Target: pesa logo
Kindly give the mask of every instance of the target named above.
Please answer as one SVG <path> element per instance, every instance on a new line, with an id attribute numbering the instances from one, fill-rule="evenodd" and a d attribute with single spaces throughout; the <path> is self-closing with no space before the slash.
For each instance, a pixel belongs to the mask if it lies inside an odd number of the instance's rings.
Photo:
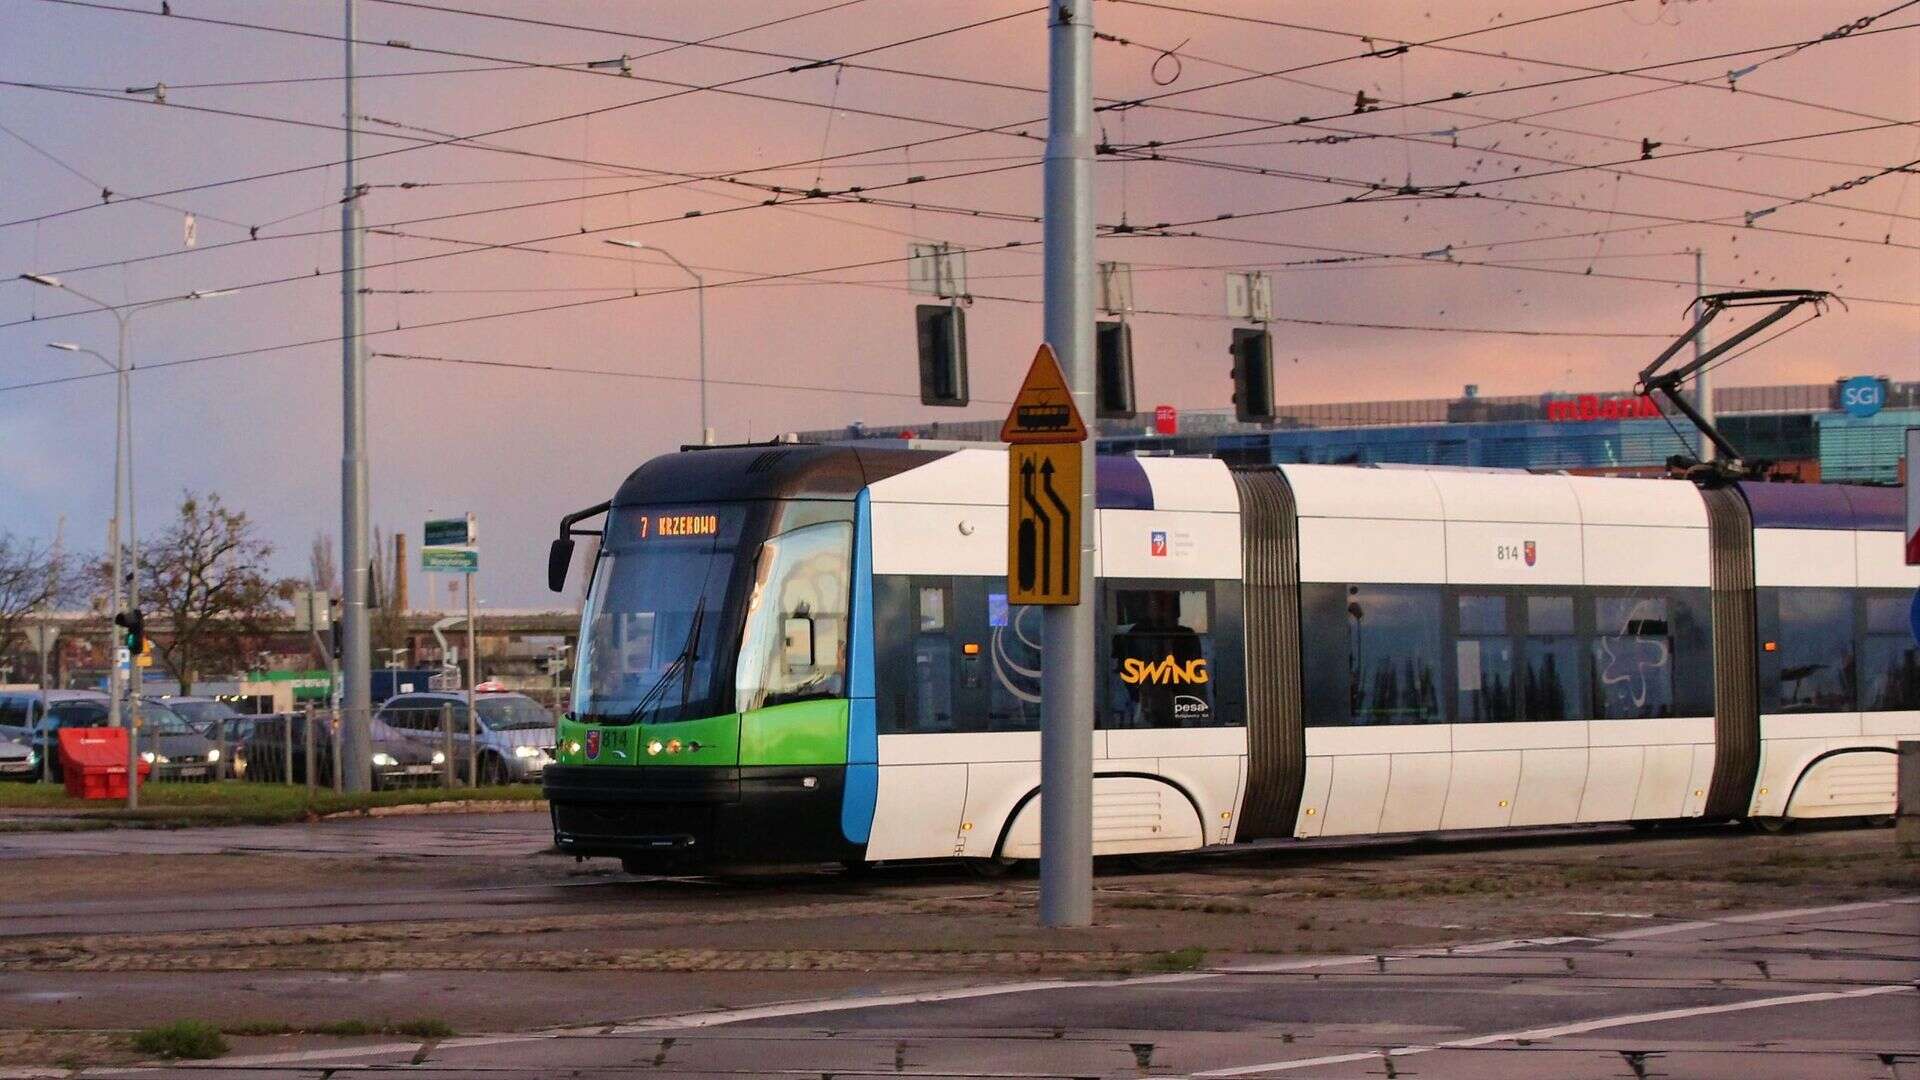
<path id="1" fill-rule="evenodd" d="M 1168 534 L 1164 531 L 1151 531 L 1150 536 L 1150 556 L 1155 557 L 1166 557 L 1168 553 Z"/>

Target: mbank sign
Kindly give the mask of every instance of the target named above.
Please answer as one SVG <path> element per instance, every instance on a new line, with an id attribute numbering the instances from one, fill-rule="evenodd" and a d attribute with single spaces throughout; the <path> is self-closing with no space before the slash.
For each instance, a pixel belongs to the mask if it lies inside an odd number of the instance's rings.
<path id="1" fill-rule="evenodd" d="M 1649 397 L 1629 395 L 1602 398 L 1596 395 L 1581 395 L 1577 397 L 1551 400 L 1546 403 L 1546 419 L 1555 422 L 1577 422 L 1645 418 L 1657 418 L 1662 415 L 1656 403 Z"/>

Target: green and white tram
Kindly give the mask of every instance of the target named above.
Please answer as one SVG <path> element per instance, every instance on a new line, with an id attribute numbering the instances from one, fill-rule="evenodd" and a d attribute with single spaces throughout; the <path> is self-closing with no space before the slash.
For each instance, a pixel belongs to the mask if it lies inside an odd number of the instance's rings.
<path id="1" fill-rule="evenodd" d="M 1920 735 L 1920 648 L 1904 630 L 1920 571 L 1902 564 L 1897 490 L 1750 484 L 1704 490 L 1687 483 L 1436 469 L 1301 466 L 1231 469 L 1217 460 L 1104 458 L 1099 462 L 1098 669 L 1094 795 L 1095 854 L 1166 852 L 1262 839 L 1700 818 L 1776 820 L 1892 813 L 1895 739 Z M 643 464 L 609 502 L 564 518 L 549 577 L 562 588 L 579 523 L 605 515 L 580 635 L 574 702 L 544 781 L 559 849 L 644 866 L 660 855 L 731 862 L 1034 858 L 1039 853 L 1039 611 L 1007 603 L 1003 452 L 773 445 L 684 451 Z"/>

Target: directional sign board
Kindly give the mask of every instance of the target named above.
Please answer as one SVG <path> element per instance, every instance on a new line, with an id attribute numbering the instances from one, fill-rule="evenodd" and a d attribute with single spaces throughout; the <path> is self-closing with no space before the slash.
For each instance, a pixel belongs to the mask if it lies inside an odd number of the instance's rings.
<path id="1" fill-rule="evenodd" d="M 1051 346 L 1043 343 L 1037 352 L 1001 431 L 1001 441 L 1016 445 L 1078 443 L 1088 438 L 1088 431 L 1074 403 L 1063 373 Z"/>
<path id="2" fill-rule="evenodd" d="M 464 518 L 428 520 L 424 526 L 423 547 L 464 546 L 473 544 L 475 540 L 472 514 Z"/>
<path id="3" fill-rule="evenodd" d="M 421 567 L 424 572 L 455 573 L 477 573 L 478 556 L 477 549 L 468 547 L 422 547 L 421 552 Z"/>
<path id="4" fill-rule="evenodd" d="M 1008 600 L 1015 605 L 1074 605 L 1080 603 L 1080 522 L 1081 448 L 1077 443 L 1015 445 L 1009 454 Z"/>

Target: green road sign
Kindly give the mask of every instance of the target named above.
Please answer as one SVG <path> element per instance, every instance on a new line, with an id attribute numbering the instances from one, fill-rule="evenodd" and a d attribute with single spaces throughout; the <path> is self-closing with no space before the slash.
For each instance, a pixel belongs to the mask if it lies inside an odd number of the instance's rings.
<path id="1" fill-rule="evenodd" d="M 456 573 L 476 573 L 478 568 L 478 553 L 476 549 L 465 547 L 422 547 L 421 552 L 421 569 L 425 572 Z"/>
<path id="2" fill-rule="evenodd" d="M 423 544 L 427 548 L 471 545 L 474 541 L 472 524 L 474 519 L 470 516 L 465 518 L 432 520 L 425 522 Z"/>

